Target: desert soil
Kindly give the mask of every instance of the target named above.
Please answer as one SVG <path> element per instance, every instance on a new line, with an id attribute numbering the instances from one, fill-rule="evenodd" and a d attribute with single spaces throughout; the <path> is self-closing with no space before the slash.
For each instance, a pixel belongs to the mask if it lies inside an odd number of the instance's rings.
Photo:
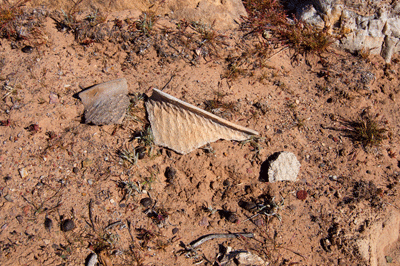
<path id="1" fill-rule="evenodd" d="M 393 234 L 398 235 L 400 144 L 399 88 L 400 57 L 396 54 L 389 68 L 379 56 L 358 56 L 330 48 L 320 55 L 299 55 L 293 58 L 295 51 L 278 46 L 263 65 L 234 77 L 227 74 L 227 58 L 234 53 L 239 54 L 247 47 L 239 45 L 243 35 L 241 31 L 223 32 L 218 45 L 207 47 L 194 43 L 195 48 L 184 53 L 182 48 L 170 38 L 177 30 L 177 22 L 159 19 L 151 34 L 133 41 L 120 36 L 81 44 L 71 32 L 56 26 L 55 21 L 48 16 L 43 16 L 40 39 L 17 40 L 4 38 L 0 40 L 1 119 L 0 136 L 0 265 L 83 265 L 91 253 L 96 252 L 103 265 L 217 265 L 224 248 L 249 251 L 272 265 L 368 265 L 357 247 L 358 239 L 366 239 L 374 225 L 390 217 L 395 217 Z M 260 137 L 244 143 L 220 140 L 183 156 L 154 144 L 135 165 L 121 158 L 121 153 L 142 145 L 137 132 L 146 132 L 148 124 L 142 94 L 150 96 L 153 88 L 164 88 L 164 92 L 204 109 L 208 108 L 207 101 L 218 100 L 218 107 L 210 110 L 234 123 L 259 131 Z M 131 104 L 122 125 L 97 126 L 84 124 L 82 117 L 84 108 L 76 94 L 89 86 L 123 77 L 128 81 Z M 270 183 L 264 175 L 268 157 L 280 151 L 290 151 L 296 155 L 302 165 L 297 181 Z M 381 143 L 369 147 L 355 137 L 351 122 L 367 116 L 377 121 L 378 127 L 388 129 Z M 377 248 L 378 260 L 400 265 L 399 242 L 374 239 L 380 243 Z M 194 250 L 189 250 L 188 244 L 205 234 L 252 232 L 255 238 L 211 239 Z M 124 11 L 107 14 L 105 24 L 112 28 L 117 17 L 123 22 L 125 18 L 139 19 L 140 12 Z M 177 170 L 167 177 L 167 167 Z M 120 30 L 127 29 L 125 21 Z"/>

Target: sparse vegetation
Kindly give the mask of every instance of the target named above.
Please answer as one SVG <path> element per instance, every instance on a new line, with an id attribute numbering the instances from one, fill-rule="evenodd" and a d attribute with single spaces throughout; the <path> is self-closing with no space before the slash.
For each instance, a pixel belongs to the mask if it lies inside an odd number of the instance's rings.
<path id="1" fill-rule="evenodd" d="M 353 139 L 358 143 L 361 143 L 364 147 L 371 146 L 379 145 L 386 137 L 387 128 L 381 127 L 377 121 L 371 117 L 367 115 L 363 115 L 359 120 L 350 122 L 346 122 L 348 127 L 348 131 Z"/>
<path id="2" fill-rule="evenodd" d="M 234 111 L 235 107 L 235 103 L 231 102 L 226 102 L 222 99 L 228 95 L 224 93 L 219 91 L 215 91 L 213 92 L 214 96 L 214 99 L 205 101 L 205 110 L 211 112 L 212 112 L 217 109 L 222 109 L 225 111 Z"/>
<path id="3" fill-rule="evenodd" d="M 157 17 L 155 13 L 151 11 L 147 11 L 149 12 L 143 12 L 139 19 L 135 21 L 127 27 L 132 31 L 139 30 L 140 34 L 144 35 L 148 37 L 153 33 L 155 22 L 156 24 L 157 18 Z"/>
<path id="4" fill-rule="evenodd" d="M 387 131 L 399 123 L 396 114 L 399 96 L 398 65 L 386 66 L 386 78 L 381 71 L 382 63 L 366 50 L 353 55 L 324 53 L 332 39 L 325 31 L 317 31 L 288 16 L 278 0 L 246 0 L 249 16 L 239 31 L 226 33 L 191 21 L 168 22 L 149 11 L 128 20 L 118 14 L 118 18 L 91 8 L 78 8 L 82 0 L 67 1 L 73 7 L 51 13 L 59 31 L 52 29 L 55 38 L 48 39 L 37 15 L 46 16 L 47 11 L 31 10 L 23 5 L 30 1 L 10 1 L 0 6 L 0 46 L 5 52 L 0 58 L 0 116 L 1 135 L 0 166 L 3 176 L 0 181 L 0 203 L 2 214 L 0 218 L 0 264 L 10 265 L 16 260 L 22 265 L 38 264 L 71 265 L 82 264 L 89 255 L 97 255 L 100 265 L 112 265 L 103 260 L 109 256 L 114 265 L 189 264 L 224 265 L 237 262 L 235 255 L 247 251 L 260 256 L 271 265 L 308 265 L 312 256 L 314 263 L 353 265 L 362 263 L 360 258 L 352 259 L 352 239 L 375 227 L 375 221 L 391 213 L 389 207 L 398 207 L 399 155 L 398 136 Z M 153 87 L 158 87 L 168 77 L 172 77 L 161 90 L 239 124 L 259 131 L 262 136 L 253 136 L 245 141 L 217 141 L 184 155 L 156 146 L 144 104 Z M 71 97 L 86 85 L 123 76 L 128 77 L 130 104 L 122 125 L 87 126 L 80 119 L 81 103 Z M 297 182 L 264 182 L 268 155 L 279 150 L 292 150 L 302 163 Z M 176 242 L 186 243 L 210 232 L 213 236 L 200 248 L 189 248 L 196 240 L 180 252 Z M 353 118 L 360 109 L 370 110 L 382 113 L 378 116 L 361 115 L 357 120 L 340 120 L 343 113 Z M 290 49 L 300 65 L 292 64 L 282 52 Z M 214 236 L 242 231 L 251 238 L 237 233 L 227 241 Z M 45 28 L 54 27 L 53 21 L 48 20 Z M 299 243 L 304 244 L 300 250 L 304 256 L 295 249 Z M 355 142 L 354 148 L 344 134 Z M 222 261 L 224 253 L 231 261 Z M 51 95 L 57 95 L 57 101 L 52 101 Z M 57 42 L 68 34 L 70 38 Z M 89 218 L 86 212 L 89 199 Z M 66 221 L 73 222 L 71 229 Z"/>
<path id="5" fill-rule="evenodd" d="M 128 201 L 131 197 L 133 198 L 138 194 L 142 193 L 142 188 L 140 182 L 131 180 L 131 177 L 129 177 L 127 181 L 122 181 L 118 182 L 118 187 L 122 190 L 122 194 L 123 196 L 121 200 L 122 201 Z"/>
<path id="6" fill-rule="evenodd" d="M 11 5 L 9 1 L 4 1 L 0 7 L 0 33 L 1 37 L 6 38 L 22 38 L 23 36 L 18 31 L 17 27 L 19 18 L 23 13 L 22 7 L 31 0 L 20 0 Z"/>
<path id="7" fill-rule="evenodd" d="M 294 51 L 294 56 L 302 55 L 310 53 L 320 54 L 325 51 L 333 42 L 333 38 L 324 30 L 318 30 L 313 27 L 293 18 L 289 22 L 286 11 L 280 1 L 270 0 L 246 0 L 244 4 L 248 12 L 248 16 L 247 21 L 244 25 L 244 30 L 247 30 L 251 34 L 257 34 L 261 36 L 265 39 L 271 42 L 286 45 Z"/>
<path id="8" fill-rule="evenodd" d="M 139 159 L 139 153 L 133 148 L 125 147 L 121 149 L 117 151 L 117 153 L 120 158 L 129 165 L 131 166 L 136 165 Z"/>

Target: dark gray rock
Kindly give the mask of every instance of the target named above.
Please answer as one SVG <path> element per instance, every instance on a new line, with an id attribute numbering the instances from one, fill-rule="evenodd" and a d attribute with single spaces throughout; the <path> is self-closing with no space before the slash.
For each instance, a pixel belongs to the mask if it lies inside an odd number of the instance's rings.
<path id="1" fill-rule="evenodd" d="M 85 123 L 97 125 L 118 124 L 122 123 L 123 118 L 125 117 L 126 111 L 130 103 L 128 96 L 128 88 L 126 79 L 123 78 L 103 83 L 90 87 L 79 93 L 79 97 L 82 101 L 85 107 L 84 115 Z"/>
<path id="2" fill-rule="evenodd" d="M 73 220 L 69 219 L 66 219 L 62 221 L 60 227 L 61 231 L 65 232 L 73 230 L 75 227 L 75 222 L 74 224 Z"/>

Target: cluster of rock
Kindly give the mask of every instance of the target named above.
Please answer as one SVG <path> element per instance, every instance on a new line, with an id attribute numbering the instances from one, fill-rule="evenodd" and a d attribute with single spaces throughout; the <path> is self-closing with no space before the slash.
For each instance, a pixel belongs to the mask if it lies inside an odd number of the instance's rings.
<path id="1" fill-rule="evenodd" d="M 345 36 L 337 41 L 337 45 L 341 48 L 354 52 L 364 50 L 372 54 L 381 54 L 387 63 L 390 63 L 392 55 L 400 51 L 400 2 L 396 1 L 375 1 L 372 5 L 367 1 L 352 1 L 350 4 L 343 0 L 311 0 L 307 1 L 299 0 L 285 0 L 287 7 L 295 13 L 297 18 L 302 20 L 316 27 L 321 29 L 325 28 L 331 31 L 336 30 Z"/>

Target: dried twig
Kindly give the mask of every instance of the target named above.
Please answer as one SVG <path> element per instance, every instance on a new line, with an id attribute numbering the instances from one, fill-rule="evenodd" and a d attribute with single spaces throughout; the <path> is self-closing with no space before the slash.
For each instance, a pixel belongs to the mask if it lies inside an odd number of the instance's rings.
<path id="1" fill-rule="evenodd" d="M 251 238 L 255 237 L 253 233 L 230 233 L 228 234 L 211 234 L 203 236 L 194 241 L 191 242 L 188 246 L 189 249 L 194 249 L 207 241 L 214 239 L 223 238 L 236 238 L 240 237 Z"/>
<path id="2" fill-rule="evenodd" d="M 118 225 L 122 224 L 122 221 L 121 220 L 111 223 L 104 228 L 104 230 L 108 230 Z"/>
<path id="3" fill-rule="evenodd" d="M 92 199 L 90 199 L 89 204 L 89 218 L 91 225 L 92 229 L 96 232 L 95 226 L 93 220 L 93 216 L 92 212 L 93 206 L 92 207 L 93 203 Z"/>

